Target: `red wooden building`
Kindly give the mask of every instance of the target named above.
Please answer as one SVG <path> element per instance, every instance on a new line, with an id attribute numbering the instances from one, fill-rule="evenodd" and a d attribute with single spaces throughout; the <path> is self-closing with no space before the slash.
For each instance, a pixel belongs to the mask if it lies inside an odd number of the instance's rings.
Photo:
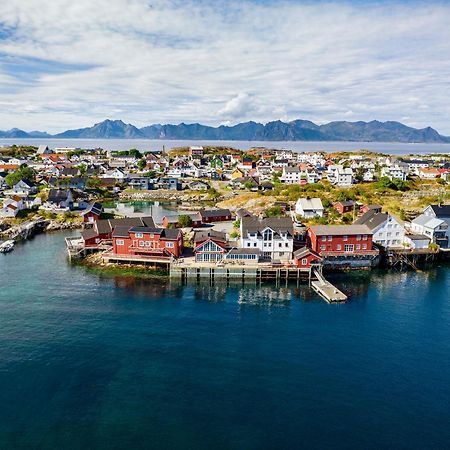
<path id="1" fill-rule="evenodd" d="M 372 237 L 372 231 L 365 225 L 315 225 L 308 228 L 308 242 L 311 249 L 315 252 L 322 256 L 343 255 L 360 255 L 378 253 L 378 250 L 373 250 Z"/>
<path id="2" fill-rule="evenodd" d="M 347 213 L 349 212 L 358 211 L 359 209 L 355 201 L 349 200 L 351 201 L 343 201 L 335 202 L 333 205 L 336 210 L 341 214 Z"/>
<path id="3" fill-rule="evenodd" d="M 103 211 L 103 206 L 99 203 L 96 202 L 92 204 L 82 213 L 83 217 L 83 222 L 88 223 L 92 223 L 98 221 Z"/>
<path id="4" fill-rule="evenodd" d="M 215 209 L 211 210 L 203 210 L 199 211 L 200 215 L 201 215 L 202 223 L 208 223 L 222 221 L 229 221 L 233 219 L 233 217 L 229 209 Z"/>
<path id="5" fill-rule="evenodd" d="M 297 267 L 302 268 L 310 268 L 312 264 L 316 263 L 320 263 L 322 261 L 322 257 L 307 247 L 304 247 L 297 250 L 293 253 L 293 262 Z"/>
<path id="6" fill-rule="evenodd" d="M 106 219 L 93 222 L 93 226 L 82 231 L 81 236 L 84 247 L 93 247 L 105 241 L 111 243 L 113 231 L 118 227 L 131 228 L 137 226 L 155 227 L 152 217 L 140 217 L 138 218 Z"/>
<path id="7" fill-rule="evenodd" d="M 180 257 L 183 250 L 183 235 L 180 229 L 171 229 L 148 227 L 134 227 L 130 228 L 120 226 L 115 228 L 112 236 L 113 244 L 113 253 L 117 255 L 127 256 L 134 256 L 163 258 Z"/>

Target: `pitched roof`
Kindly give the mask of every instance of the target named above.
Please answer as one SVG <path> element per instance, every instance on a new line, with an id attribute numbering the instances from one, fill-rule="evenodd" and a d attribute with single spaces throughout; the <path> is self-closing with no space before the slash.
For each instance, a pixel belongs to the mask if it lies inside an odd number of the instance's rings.
<path id="1" fill-rule="evenodd" d="M 450 217 L 450 205 L 430 205 L 431 208 L 437 217 Z"/>
<path id="2" fill-rule="evenodd" d="M 209 239 L 216 240 L 222 242 L 226 242 L 226 233 L 218 231 L 211 229 L 207 229 L 209 230 L 204 230 L 196 231 L 194 234 L 194 242 L 198 242 Z"/>
<path id="3" fill-rule="evenodd" d="M 387 213 L 377 213 L 372 209 L 368 211 L 354 222 L 355 225 L 364 225 L 368 226 L 370 230 L 374 231 L 376 229 L 381 225 L 388 220 L 389 216 Z"/>
<path id="4" fill-rule="evenodd" d="M 303 211 L 312 210 L 322 210 L 324 209 L 320 198 L 299 198 L 297 201 L 297 205 L 299 205 Z"/>
<path id="5" fill-rule="evenodd" d="M 323 258 L 308 247 L 305 246 L 297 250 L 293 253 L 293 256 L 298 259 L 302 258 L 308 255 L 308 254 L 312 254 L 313 255 L 319 259 L 321 259 Z"/>
<path id="6" fill-rule="evenodd" d="M 350 225 L 314 225 L 309 228 L 316 235 L 332 235 L 332 236 L 365 234 L 372 235 L 371 230 L 365 225 L 355 224 Z"/>
<path id="7" fill-rule="evenodd" d="M 287 217 L 277 217 L 267 218 L 261 219 L 253 216 L 251 217 L 243 217 L 241 220 L 241 224 L 243 237 L 247 237 L 248 233 L 262 233 L 263 229 L 269 228 L 278 234 L 282 233 L 286 233 L 291 236 L 293 235 L 293 223 L 291 218 Z"/>
<path id="8" fill-rule="evenodd" d="M 231 216 L 231 213 L 229 209 L 214 209 L 210 210 L 203 210 L 199 211 L 202 217 L 205 218 L 218 217 L 227 216 Z"/>
<path id="9" fill-rule="evenodd" d="M 71 193 L 69 189 L 51 189 L 49 192 L 48 198 L 48 202 L 54 203 L 58 203 L 64 201 L 65 201 L 70 197 Z"/>
<path id="10" fill-rule="evenodd" d="M 128 227 L 128 229 L 137 226 L 152 227 L 156 227 L 152 217 L 138 217 L 136 218 L 128 218 L 112 219 L 108 219 L 100 220 L 96 222 L 95 226 L 99 234 L 106 234 L 110 233 L 118 226 Z"/>

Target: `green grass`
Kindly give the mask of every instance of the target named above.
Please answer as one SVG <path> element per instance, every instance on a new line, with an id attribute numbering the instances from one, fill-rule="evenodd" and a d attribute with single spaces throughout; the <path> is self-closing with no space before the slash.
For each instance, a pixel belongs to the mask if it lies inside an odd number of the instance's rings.
<path id="1" fill-rule="evenodd" d="M 156 269 L 144 267 L 142 266 L 132 267 L 124 265 L 119 265 L 101 266 L 81 260 L 82 261 L 74 261 L 71 263 L 75 266 L 83 267 L 92 273 L 99 275 L 112 277 L 116 276 L 131 277 L 147 279 L 165 279 L 169 276 L 169 271 L 164 269 Z"/>

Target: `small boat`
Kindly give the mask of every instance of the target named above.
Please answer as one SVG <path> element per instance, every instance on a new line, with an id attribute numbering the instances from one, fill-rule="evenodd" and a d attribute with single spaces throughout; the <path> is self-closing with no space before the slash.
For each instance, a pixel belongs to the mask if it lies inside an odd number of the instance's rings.
<path id="1" fill-rule="evenodd" d="M 0 244 L 0 253 L 6 253 L 10 252 L 14 249 L 15 241 L 13 240 L 8 240 L 1 243 Z"/>

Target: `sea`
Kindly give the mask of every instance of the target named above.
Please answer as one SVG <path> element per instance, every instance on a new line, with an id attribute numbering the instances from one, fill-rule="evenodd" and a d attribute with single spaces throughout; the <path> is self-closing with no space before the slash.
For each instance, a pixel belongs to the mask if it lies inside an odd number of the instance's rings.
<path id="1" fill-rule="evenodd" d="M 449 405 L 450 398 L 450 266 L 438 264 L 426 271 L 394 272 L 377 271 L 330 275 L 330 280 L 351 297 L 348 303 L 329 306 L 306 285 L 245 282 L 182 284 L 178 282 L 103 275 L 70 263 L 66 256 L 64 238 L 77 232 L 57 232 L 38 235 L 30 241 L 18 243 L 12 253 L 0 256 L 0 449 L 299 449 L 444 449 L 450 447 Z"/>
<path id="2" fill-rule="evenodd" d="M 301 141 L 218 141 L 196 140 L 159 140 L 137 139 L 0 139 L 0 146 L 11 145 L 32 145 L 37 146 L 44 144 L 52 148 L 61 148 L 65 147 L 90 149 L 101 148 L 106 150 L 121 151 L 135 148 L 141 151 L 155 151 L 168 150 L 172 148 L 198 145 L 205 146 L 225 146 L 243 150 L 247 150 L 253 147 L 263 147 L 275 149 L 286 149 L 298 152 L 320 151 L 327 152 L 366 150 L 396 155 L 425 154 L 437 153 L 442 154 L 450 154 L 450 144 L 396 143 L 362 142 L 323 142 Z"/>

